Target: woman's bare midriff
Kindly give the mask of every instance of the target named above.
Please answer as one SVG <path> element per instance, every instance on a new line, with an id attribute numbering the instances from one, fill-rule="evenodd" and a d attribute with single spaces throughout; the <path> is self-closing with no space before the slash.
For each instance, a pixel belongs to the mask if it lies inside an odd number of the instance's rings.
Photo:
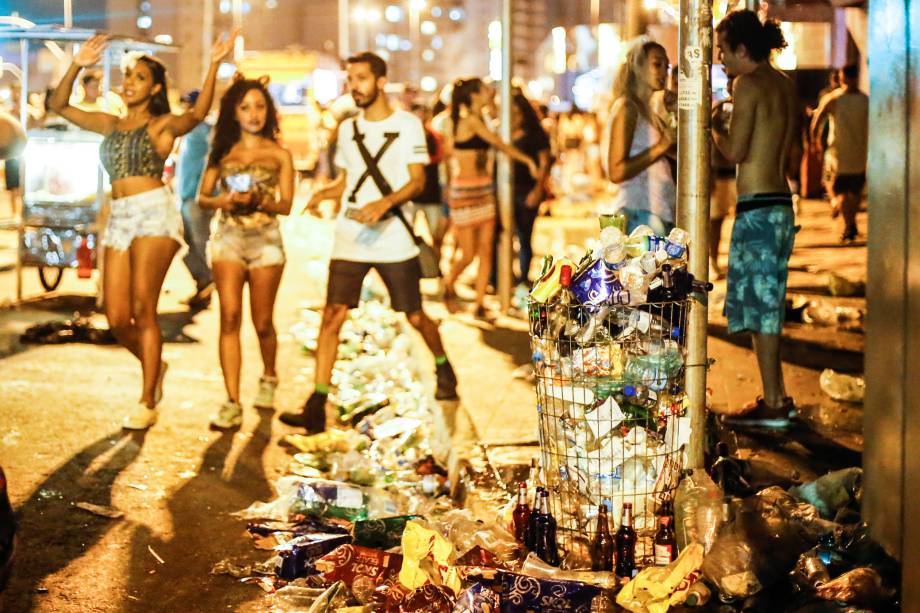
<path id="1" fill-rule="evenodd" d="M 127 177 L 112 182 L 112 198 L 117 199 L 136 195 L 163 187 L 164 183 L 158 178 L 147 176 L 136 176 L 132 177 Z"/>
<path id="2" fill-rule="evenodd" d="M 489 174 L 490 166 L 491 168 L 489 150 L 458 150 L 454 149 L 451 167 L 452 171 L 451 176 L 454 178 L 474 178 Z"/>

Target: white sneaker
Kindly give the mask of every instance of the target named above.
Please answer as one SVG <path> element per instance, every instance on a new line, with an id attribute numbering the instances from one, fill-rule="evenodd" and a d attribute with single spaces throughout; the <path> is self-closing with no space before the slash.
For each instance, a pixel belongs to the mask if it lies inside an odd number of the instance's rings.
<path id="1" fill-rule="evenodd" d="M 242 422 L 242 406 L 236 402 L 228 400 L 221 407 L 218 413 L 212 418 L 210 422 L 213 427 L 220 429 L 232 429 L 240 426 Z"/>
<path id="2" fill-rule="evenodd" d="M 163 395 L 163 385 L 166 373 L 170 365 L 165 361 L 161 361 L 160 370 L 154 395 L 154 402 L 158 405 L 162 399 Z"/>
<path id="3" fill-rule="evenodd" d="M 254 400 L 253 404 L 255 408 L 274 409 L 274 396 L 278 383 L 277 377 L 267 377 L 263 376 L 260 380 L 259 390 Z"/>
<path id="4" fill-rule="evenodd" d="M 143 403 L 139 403 L 129 411 L 123 418 L 123 428 L 134 430 L 143 430 L 148 428 L 156 422 L 158 413 L 156 409 L 152 409 Z"/>

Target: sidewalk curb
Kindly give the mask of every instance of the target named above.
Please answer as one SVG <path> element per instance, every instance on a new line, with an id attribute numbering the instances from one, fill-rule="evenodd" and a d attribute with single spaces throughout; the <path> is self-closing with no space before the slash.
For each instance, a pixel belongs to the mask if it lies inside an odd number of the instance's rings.
<path id="1" fill-rule="evenodd" d="M 832 344 L 809 341 L 792 336 L 784 330 L 782 341 L 782 360 L 786 362 L 809 368 L 820 370 L 827 368 L 832 368 L 837 371 L 849 373 L 862 373 L 864 356 L 863 352 Z M 722 321 L 710 321 L 708 325 L 709 334 L 714 337 L 739 346 L 751 349 L 751 338 L 749 334 L 729 334 L 727 324 Z"/>

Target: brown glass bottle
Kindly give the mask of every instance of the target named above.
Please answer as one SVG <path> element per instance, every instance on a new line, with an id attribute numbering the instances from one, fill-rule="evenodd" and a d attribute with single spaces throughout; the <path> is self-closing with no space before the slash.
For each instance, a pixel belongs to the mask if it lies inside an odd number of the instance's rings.
<path id="1" fill-rule="evenodd" d="M 635 548 L 637 540 L 637 536 L 633 526 L 633 518 L 632 503 L 624 503 L 623 506 L 620 525 L 615 537 L 616 557 L 615 570 L 617 576 L 622 577 L 631 578 L 635 569 Z"/>
<path id="2" fill-rule="evenodd" d="M 657 566 L 666 566 L 676 559 L 677 550 L 675 533 L 672 524 L 670 516 L 661 516 L 658 518 L 659 526 L 654 541 L 654 564 Z"/>
<path id="3" fill-rule="evenodd" d="M 513 523 L 514 535 L 517 541 L 523 544 L 525 540 L 525 535 L 531 511 L 527 501 L 527 484 L 522 481 L 519 485 L 517 504 L 513 511 Z"/>
<path id="4" fill-rule="evenodd" d="M 592 570 L 597 571 L 612 571 L 614 558 L 614 540 L 609 531 L 609 522 L 606 504 L 601 504 L 599 508 L 596 533 L 593 543 L 592 552 Z"/>

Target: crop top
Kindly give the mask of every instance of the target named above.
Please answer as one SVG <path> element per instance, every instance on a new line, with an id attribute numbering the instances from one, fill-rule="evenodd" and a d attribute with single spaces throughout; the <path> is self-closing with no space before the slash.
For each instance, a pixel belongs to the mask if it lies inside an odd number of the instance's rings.
<path id="1" fill-rule="evenodd" d="M 455 141 L 454 146 L 455 149 L 466 150 L 486 150 L 491 148 L 490 144 L 477 134 L 473 136 L 473 137 L 463 141 Z"/>
<path id="2" fill-rule="evenodd" d="M 279 180 L 280 170 L 258 163 L 243 164 L 238 162 L 221 163 L 220 171 L 222 191 L 232 191 L 234 182 L 238 182 L 240 178 L 250 185 L 237 186 L 237 191 L 253 191 L 257 199 L 267 197 L 274 197 Z M 272 222 L 276 219 L 276 214 L 256 209 L 249 210 L 227 211 L 221 209 L 218 213 L 220 223 L 227 224 L 247 229 L 257 228 Z"/>
<path id="3" fill-rule="evenodd" d="M 147 132 L 147 123 L 131 130 L 114 130 L 105 136 L 101 144 L 100 152 L 101 161 L 112 182 L 126 177 L 145 176 L 153 177 L 158 179 L 162 177 L 166 160 L 158 154 Z"/>

